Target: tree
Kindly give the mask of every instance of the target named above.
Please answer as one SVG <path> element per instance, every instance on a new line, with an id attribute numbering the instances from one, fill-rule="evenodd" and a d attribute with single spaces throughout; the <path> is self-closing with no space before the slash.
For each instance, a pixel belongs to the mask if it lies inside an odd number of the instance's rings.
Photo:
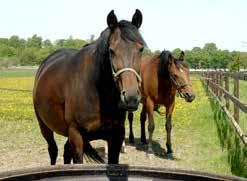
<path id="1" fill-rule="evenodd" d="M 240 52 L 240 61 L 243 68 L 246 69 L 247 67 L 247 52 Z"/>
<path id="2" fill-rule="evenodd" d="M 181 49 L 179 48 L 177 48 L 172 51 L 172 52 L 175 57 L 179 57 L 180 53 L 181 53 Z"/>
<path id="3" fill-rule="evenodd" d="M 228 65 L 229 70 L 232 71 L 239 71 L 241 66 L 240 56 L 240 52 L 234 51 L 230 54 L 232 55 L 232 60 Z"/>
<path id="4" fill-rule="evenodd" d="M 47 39 L 43 41 L 42 44 L 42 48 L 47 48 L 52 49 L 53 47 L 52 42 L 48 39 Z"/>
<path id="5" fill-rule="evenodd" d="M 23 51 L 22 52 L 19 57 L 20 61 L 20 64 L 23 65 L 37 65 L 38 63 L 37 54 L 36 56 L 37 49 L 35 48 L 28 48 Z"/>
<path id="6" fill-rule="evenodd" d="M 28 38 L 27 43 L 27 47 L 30 48 L 38 48 L 38 49 L 42 48 L 42 38 L 38 36 L 35 34 L 30 38 Z"/>
<path id="7" fill-rule="evenodd" d="M 143 53 L 143 55 L 152 56 L 153 56 L 153 52 L 149 49 L 148 48 L 144 48 Z"/>
<path id="8" fill-rule="evenodd" d="M 204 50 L 210 53 L 214 53 L 218 50 L 216 44 L 214 43 L 206 43 L 203 48 L 203 50 Z"/>

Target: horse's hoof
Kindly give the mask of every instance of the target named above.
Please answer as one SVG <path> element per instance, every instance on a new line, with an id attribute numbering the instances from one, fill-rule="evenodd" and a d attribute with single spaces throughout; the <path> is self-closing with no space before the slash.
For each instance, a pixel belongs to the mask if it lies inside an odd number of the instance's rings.
<path id="1" fill-rule="evenodd" d="M 145 140 L 141 140 L 141 142 L 143 145 L 147 144 L 147 141 Z"/>
<path id="2" fill-rule="evenodd" d="M 153 159 L 153 153 L 148 151 L 146 154 L 146 155 L 148 158 L 149 159 Z"/>
<path id="3" fill-rule="evenodd" d="M 129 142 L 130 144 L 134 144 L 134 139 L 133 138 L 129 138 Z"/>
<path id="4" fill-rule="evenodd" d="M 154 154 L 154 150 L 153 152 L 152 148 L 148 148 L 147 153 L 152 154 Z"/>
<path id="5" fill-rule="evenodd" d="M 170 153 L 166 153 L 167 159 L 174 160 L 174 157 L 172 152 L 168 152 Z"/>

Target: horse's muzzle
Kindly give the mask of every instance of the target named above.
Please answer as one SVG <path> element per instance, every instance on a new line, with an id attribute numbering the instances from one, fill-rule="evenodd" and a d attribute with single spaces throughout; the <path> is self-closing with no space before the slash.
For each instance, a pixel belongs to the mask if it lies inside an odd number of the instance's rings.
<path id="1" fill-rule="evenodd" d="M 120 94 L 121 100 L 120 99 L 122 107 L 122 108 L 128 111 L 134 111 L 138 109 L 138 105 L 139 105 L 141 98 L 141 94 L 140 96 L 139 90 L 135 91 L 133 91 L 129 92 L 124 90 L 122 91 L 121 92 L 121 96 Z"/>
<path id="2" fill-rule="evenodd" d="M 191 102 L 195 99 L 195 95 L 193 94 L 185 93 L 184 97 L 185 95 L 185 99 L 187 102 Z"/>

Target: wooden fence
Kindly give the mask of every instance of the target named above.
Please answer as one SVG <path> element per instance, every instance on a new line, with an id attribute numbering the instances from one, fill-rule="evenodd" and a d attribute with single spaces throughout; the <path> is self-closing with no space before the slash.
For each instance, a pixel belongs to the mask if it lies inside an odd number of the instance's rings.
<path id="1" fill-rule="evenodd" d="M 200 71 L 196 72 L 193 72 L 199 74 L 201 77 L 202 82 L 206 85 L 208 89 L 215 98 L 219 103 L 222 108 L 233 125 L 237 133 L 245 145 L 247 146 L 247 134 L 243 131 L 239 125 L 239 112 L 240 110 L 247 114 L 247 104 L 243 103 L 239 98 L 239 80 L 242 80 L 247 81 L 247 73 L 245 72 L 234 73 L 230 72 L 220 71 Z M 234 79 L 233 80 L 233 96 L 230 92 L 230 78 Z M 233 104 L 233 115 L 231 114 L 230 107 L 230 100 Z"/>

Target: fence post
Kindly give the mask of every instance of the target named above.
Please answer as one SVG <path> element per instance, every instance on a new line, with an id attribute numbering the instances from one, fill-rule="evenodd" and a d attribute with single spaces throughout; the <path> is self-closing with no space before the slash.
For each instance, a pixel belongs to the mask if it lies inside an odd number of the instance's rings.
<path id="1" fill-rule="evenodd" d="M 223 72 L 221 71 L 220 70 L 219 77 L 219 85 L 222 89 L 223 83 L 223 79 L 222 81 L 223 76 Z M 222 91 L 223 90 L 219 89 L 219 97 L 221 100 L 222 96 Z"/>
<path id="2" fill-rule="evenodd" d="M 234 92 L 233 93 L 236 98 L 239 98 L 239 80 L 236 73 L 234 73 Z M 237 105 L 234 104 L 234 117 L 237 122 L 238 122 L 239 118 L 239 107 L 238 109 Z"/>
<path id="3" fill-rule="evenodd" d="M 229 94 L 229 77 L 227 73 L 225 72 L 224 76 L 225 84 L 225 89 Z M 229 103 L 229 98 L 225 96 L 226 103 L 226 107 L 229 111 L 230 104 Z"/>
<path id="4" fill-rule="evenodd" d="M 214 80 L 214 84 L 215 94 L 217 98 L 218 96 L 218 90 L 216 86 L 217 84 L 217 79 L 218 75 L 216 69 L 215 71 Z"/>

